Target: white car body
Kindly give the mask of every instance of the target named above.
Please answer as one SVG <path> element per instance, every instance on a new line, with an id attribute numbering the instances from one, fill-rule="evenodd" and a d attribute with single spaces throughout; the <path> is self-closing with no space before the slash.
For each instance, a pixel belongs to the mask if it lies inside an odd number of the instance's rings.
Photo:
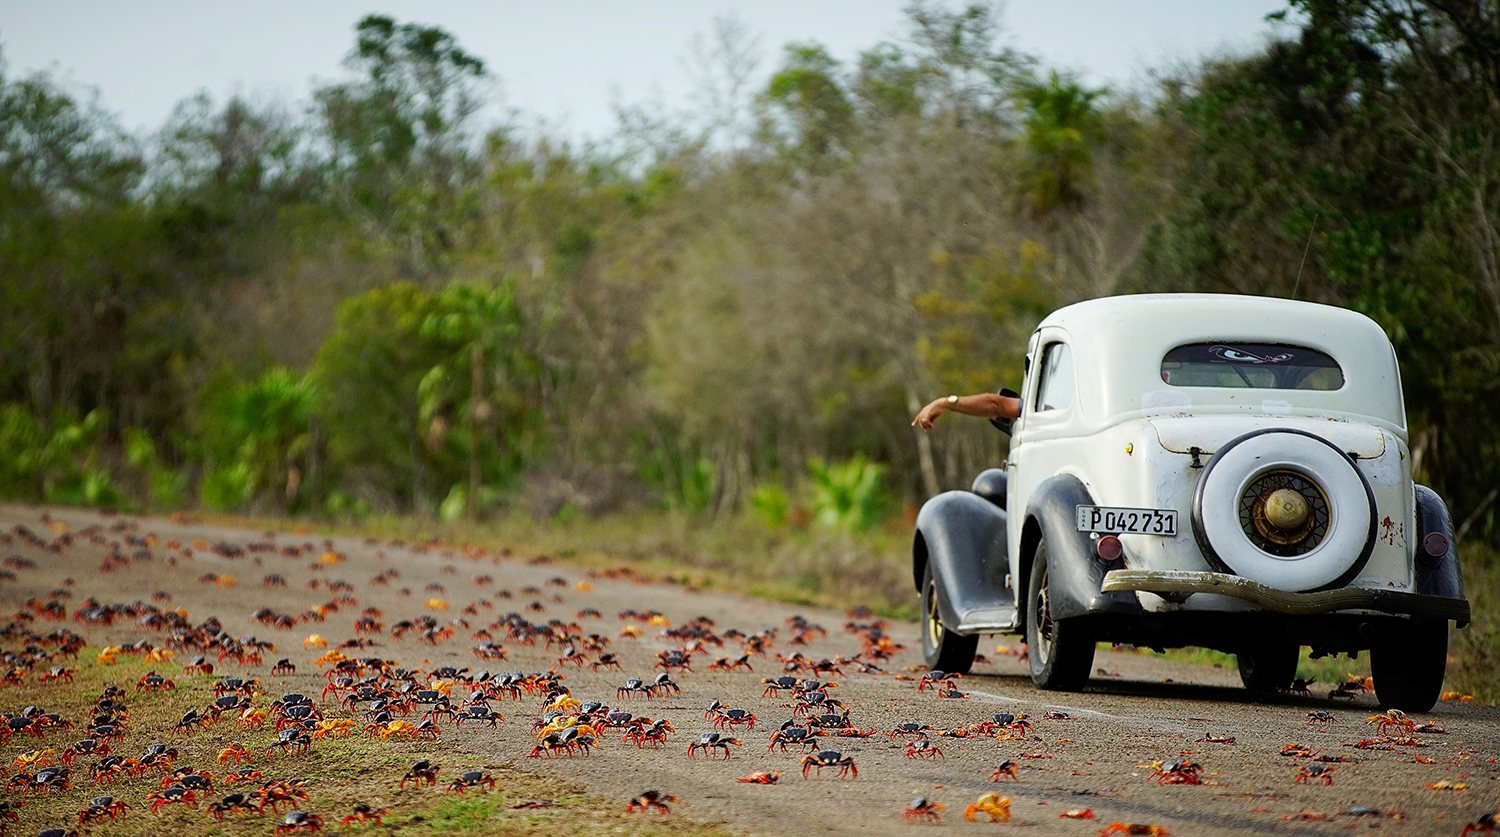
<path id="1" fill-rule="evenodd" d="M 1025 633 L 1034 681 L 1043 688 L 1074 689 L 1086 685 L 1096 640 L 1154 647 L 1202 646 L 1235 653 L 1247 687 L 1274 690 L 1293 680 L 1301 646 L 1317 656 L 1370 650 L 1380 700 L 1413 712 L 1428 709 L 1441 690 L 1449 621 L 1465 625 L 1470 616 L 1446 507 L 1436 493 L 1413 483 L 1397 354 L 1379 324 L 1358 313 L 1320 304 L 1245 296 L 1183 294 L 1102 298 L 1061 308 L 1043 320 L 1029 340 L 1020 418 L 995 422 L 1013 435 L 1005 470 L 984 471 L 969 492 L 946 491 L 923 504 L 913 543 L 913 578 L 922 597 L 924 654 L 930 667 L 967 671 L 980 633 Z"/>
<path id="2" fill-rule="evenodd" d="M 1037 484 L 1056 474 L 1074 474 L 1101 506 L 1177 509 L 1182 519 L 1175 537 L 1123 534 L 1126 565 L 1133 569 L 1212 571 L 1186 523 L 1197 478 L 1190 449 L 1199 447 L 1200 463 L 1228 441 L 1256 429 L 1284 427 L 1311 431 L 1355 456 L 1375 495 L 1378 518 L 1387 520 L 1367 565 L 1351 584 L 1402 590 L 1412 589 L 1414 504 L 1404 409 L 1396 356 L 1379 325 L 1359 313 L 1317 304 L 1266 298 L 1217 295 L 1142 295 L 1099 299 L 1062 308 L 1042 321 L 1028 345 L 1029 368 L 1036 369 L 1046 348 L 1058 342 L 1070 346 L 1073 365 L 1071 403 L 1063 409 L 1038 410 L 1038 374 L 1026 375 L 1023 416 L 1015 422 L 1009 458 L 1008 509 L 1012 519 L 1020 519 Z M 1238 340 L 1304 346 L 1334 356 L 1343 370 L 1346 384 L 1336 392 L 1167 386 L 1161 379 L 1162 357 L 1177 345 Z M 1142 592 L 1147 609 L 1250 607 L 1244 601 L 1221 596 L 1195 596 L 1179 605 Z M 1019 577 L 1021 528 L 1012 526 L 1007 540 L 1013 571 Z"/>

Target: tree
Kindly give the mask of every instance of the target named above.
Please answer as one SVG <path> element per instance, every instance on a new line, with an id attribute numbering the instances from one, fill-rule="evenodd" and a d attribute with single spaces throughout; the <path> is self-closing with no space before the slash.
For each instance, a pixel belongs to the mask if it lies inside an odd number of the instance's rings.
<path id="1" fill-rule="evenodd" d="M 331 166 L 347 209 L 371 231 L 385 239 L 402 258 L 407 275 L 424 280 L 448 268 L 451 253 L 460 247 L 474 220 L 479 172 L 470 145 L 469 122 L 479 108 L 482 83 L 488 78 L 482 61 L 460 48 L 453 37 L 439 28 L 410 23 L 398 25 L 391 17 L 370 14 L 356 25 L 356 46 L 345 59 L 345 66 L 364 75 L 360 80 L 325 87 L 315 92 L 326 138 L 332 147 Z"/>

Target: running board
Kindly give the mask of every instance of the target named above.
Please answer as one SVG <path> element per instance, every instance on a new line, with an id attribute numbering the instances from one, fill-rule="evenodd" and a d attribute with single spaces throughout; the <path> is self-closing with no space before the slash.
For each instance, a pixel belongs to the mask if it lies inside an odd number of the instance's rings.
<path id="1" fill-rule="evenodd" d="M 975 610 L 963 614 L 960 622 L 954 629 L 955 633 L 963 635 L 1002 633 L 1014 633 L 1017 629 L 1018 621 L 1016 608 L 1011 607 L 1005 608 L 990 608 Z"/>

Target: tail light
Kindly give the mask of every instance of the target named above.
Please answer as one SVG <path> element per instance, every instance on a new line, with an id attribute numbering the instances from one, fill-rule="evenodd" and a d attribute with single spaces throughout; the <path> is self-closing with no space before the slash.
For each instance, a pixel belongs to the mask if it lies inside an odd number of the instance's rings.
<path id="1" fill-rule="evenodd" d="M 1112 562 L 1120 558 L 1123 554 L 1123 546 L 1118 536 L 1110 534 L 1099 537 L 1094 544 L 1094 550 L 1097 557 L 1106 562 Z"/>
<path id="2" fill-rule="evenodd" d="M 1440 557 L 1448 553 L 1450 546 L 1449 539 L 1443 534 L 1439 532 L 1431 532 L 1423 538 L 1422 545 L 1425 552 L 1429 555 L 1435 558 Z"/>

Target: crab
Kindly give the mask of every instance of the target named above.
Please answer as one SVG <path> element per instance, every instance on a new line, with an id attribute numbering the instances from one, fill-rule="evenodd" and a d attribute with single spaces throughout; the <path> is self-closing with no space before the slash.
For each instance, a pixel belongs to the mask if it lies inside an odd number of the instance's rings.
<path id="1" fill-rule="evenodd" d="M 1305 783 L 1313 781 L 1318 781 L 1325 785 L 1332 785 L 1332 773 L 1337 767 L 1321 764 L 1308 764 L 1301 767 L 1293 783 Z"/>
<path id="2" fill-rule="evenodd" d="M 1011 781 L 1019 781 L 1017 774 L 1017 766 L 1015 761 L 1007 760 L 1002 762 L 990 776 L 990 780 L 997 782 L 1007 778 Z"/>
<path id="3" fill-rule="evenodd" d="M 962 676 L 958 674 L 952 674 L 939 670 L 932 670 L 923 674 L 918 683 L 918 692 L 924 691 L 928 686 L 938 690 L 955 690 L 956 686 L 953 682 L 953 678 Z"/>
<path id="4" fill-rule="evenodd" d="M 938 758 L 944 758 L 941 748 L 934 745 L 924 736 L 910 743 L 905 754 L 906 758 L 912 759 L 925 757 L 930 760 Z"/>
<path id="5" fill-rule="evenodd" d="M 839 768 L 837 775 L 840 778 L 857 778 L 858 772 L 852 757 L 843 756 L 841 752 L 832 750 L 824 750 L 805 756 L 802 762 L 802 774 L 805 780 L 809 771 L 816 769 L 820 776 L 822 767 Z"/>
<path id="6" fill-rule="evenodd" d="M 915 722 L 908 722 L 897 725 L 888 735 L 892 742 L 896 736 L 904 737 L 913 735 L 922 736 L 924 732 L 934 729 L 929 725 L 923 724 L 919 724 Z"/>
<path id="7" fill-rule="evenodd" d="M 638 678 L 629 678 L 625 683 L 616 690 L 617 698 L 622 697 L 629 697 L 638 695 L 644 697 L 649 697 L 652 693 L 644 684 L 642 680 Z"/>
<path id="8" fill-rule="evenodd" d="M 101 758 L 109 755 L 111 750 L 107 743 L 93 739 L 83 739 L 76 742 L 63 750 L 60 759 L 64 765 L 70 765 L 80 756 L 96 756 Z"/>
<path id="9" fill-rule="evenodd" d="M 1278 753 L 1283 756 L 1298 758 L 1314 758 L 1321 750 L 1315 750 L 1305 745 L 1304 744 L 1286 744 Z"/>
<path id="10" fill-rule="evenodd" d="M 1010 808 L 1011 800 L 1007 797 L 1002 797 L 995 793 L 987 793 L 978 797 L 976 802 L 966 808 L 963 815 L 966 820 L 977 821 L 977 814 L 982 813 L 988 814 L 991 822 L 1004 822 L 1010 819 Z"/>
<path id="11" fill-rule="evenodd" d="M 638 747 L 643 747 L 648 743 L 653 747 L 665 742 L 667 733 L 676 732 L 667 719 L 662 719 L 649 724 L 636 727 L 625 733 L 622 737 L 622 741 L 634 741 Z M 649 719 L 639 719 L 644 722 Z"/>
<path id="12" fill-rule="evenodd" d="M 387 723 L 384 727 L 376 730 L 381 741 L 386 741 L 393 737 L 414 737 L 417 727 L 408 721 L 396 720 Z"/>
<path id="13" fill-rule="evenodd" d="M 17 756 L 13 763 L 14 770 L 18 772 L 34 769 L 38 770 L 52 764 L 49 756 L 56 752 L 51 749 L 45 749 L 25 752 Z"/>
<path id="14" fill-rule="evenodd" d="M 206 675 L 212 675 L 214 667 L 212 663 L 208 662 L 204 656 L 198 656 L 193 658 L 190 662 L 182 666 L 184 673 L 194 673 Z"/>
<path id="15" fill-rule="evenodd" d="M 256 812 L 256 807 L 244 793 L 232 793 L 225 795 L 220 801 L 208 803 L 205 807 L 206 813 L 217 820 L 222 820 L 227 814 Z"/>
<path id="16" fill-rule="evenodd" d="M 462 793 L 465 789 L 485 787 L 492 791 L 498 782 L 488 773 L 478 770 L 471 770 L 463 773 L 448 786 L 446 793 Z"/>
<path id="17" fill-rule="evenodd" d="M 244 729 L 252 727 L 261 728 L 264 724 L 268 716 L 267 711 L 253 708 L 246 708 L 236 720 L 236 724 L 239 728 Z"/>
<path id="18" fill-rule="evenodd" d="M 193 791 L 181 785 L 173 785 L 159 791 L 148 794 L 146 798 L 150 803 L 152 814 L 159 813 L 162 808 L 169 804 L 187 804 L 197 807 L 195 795 Z"/>
<path id="19" fill-rule="evenodd" d="M 39 681 L 44 683 L 53 682 L 64 682 L 73 683 L 73 676 L 78 672 L 77 668 L 57 666 L 38 676 Z"/>
<path id="20" fill-rule="evenodd" d="M 939 811 L 945 810 L 943 805 L 928 800 L 926 796 L 916 796 L 908 805 L 902 814 L 902 818 L 909 821 L 915 821 L 920 820 L 936 824 L 940 821 Z"/>
<path id="21" fill-rule="evenodd" d="M 148 691 L 176 691 L 176 683 L 160 675 L 153 670 L 144 674 L 139 680 L 137 686 L 137 692 Z"/>
<path id="22" fill-rule="evenodd" d="M 438 780 L 438 776 L 441 770 L 441 766 L 432 764 L 429 760 L 424 759 L 414 763 L 411 768 L 402 778 L 398 787 L 403 788 L 408 781 L 415 783 L 425 781 L 428 786 L 435 785 Z"/>
<path id="23" fill-rule="evenodd" d="M 669 674 L 665 671 L 657 674 L 651 686 L 647 687 L 648 692 L 652 696 L 660 697 L 663 693 L 680 694 L 681 691 L 680 686 L 670 679 Z"/>
<path id="24" fill-rule="evenodd" d="M 1196 740 L 1196 743 L 1236 744 L 1236 737 L 1225 737 L 1215 736 L 1210 733 L 1206 733 L 1204 737 Z"/>
<path id="25" fill-rule="evenodd" d="M 1113 834 L 1122 834 L 1135 836 L 1140 835 L 1146 837 L 1169 837 L 1170 832 L 1159 826 L 1148 824 L 1114 822 L 1106 826 L 1096 837 L 1106 837 Z"/>
<path id="26" fill-rule="evenodd" d="M 162 780 L 160 787 L 164 789 L 175 784 L 180 785 L 192 791 L 207 792 L 213 790 L 213 777 L 209 772 L 191 767 L 184 767 L 178 769 L 171 775 Z"/>
<path id="27" fill-rule="evenodd" d="M 1201 784 L 1200 773 L 1202 769 L 1197 763 L 1183 759 L 1173 759 L 1160 764 L 1154 772 L 1148 777 L 1156 780 L 1160 785 L 1171 784 L 1183 784 L 1196 785 Z"/>
<path id="28" fill-rule="evenodd" d="M 1461 832 L 1461 837 L 1467 837 L 1471 833 L 1493 834 L 1500 829 L 1500 811 L 1491 811 L 1479 815 L 1474 823 L 1467 824 Z"/>
<path id="29" fill-rule="evenodd" d="M 712 711 L 715 729 L 733 728 L 738 725 L 746 725 L 752 731 L 755 727 L 757 719 L 755 715 L 747 710 L 732 709 L 717 709 Z"/>
<path id="30" fill-rule="evenodd" d="M 242 761 L 250 761 L 251 757 L 249 752 L 239 741 L 232 741 L 229 746 L 219 751 L 217 758 L 218 764 L 224 764 L 233 759 L 237 765 Z"/>
<path id="31" fill-rule="evenodd" d="M 1375 724 L 1377 735 L 1384 734 L 1387 729 L 1396 728 L 1404 731 L 1410 734 L 1416 726 L 1415 722 L 1411 721 L 1402 710 L 1393 708 L 1366 719 L 1366 724 Z"/>
<path id="32" fill-rule="evenodd" d="M 322 818 L 318 815 L 298 810 L 288 811 L 284 816 L 282 824 L 272 830 L 277 834 L 290 833 L 300 830 L 305 830 L 309 832 L 316 832 L 321 830 Z"/>
<path id="33" fill-rule="evenodd" d="M 722 750 L 724 759 L 728 760 L 731 756 L 730 745 L 741 746 L 742 742 L 738 739 L 724 736 L 717 732 L 705 732 L 700 735 L 699 740 L 688 747 L 687 754 L 689 758 L 695 758 L 698 750 L 712 758 L 714 750 Z"/>
<path id="34" fill-rule="evenodd" d="M 488 705 L 467 705 L 463 711 L 454 718 L 454 726 L 461 726 L 462 722 L 466 720 L 475 721 L 481 723 L 488 722 L 491 727 L 495 728 L 498 721 L 504 721 L 503 715 L 492 710 Z"/>
<path id="35" fill-rule="evenodd" d="M 387 812 L 385 808 L 376 809 L 366 803 L 356 803 L 353 808 L 353 812 L 340 821 L 341 826 L 348 826 L 355 823 L 361 823 L 372 822 L 377 825 L 382 825 L 382 818 Z"/>
<path id="36" fill-rule="evenodd" d="M 106 795 L 92 798 L 87 808 L 78 813 L 78 824 L 83 824 L 102 821 L 106 816 L 112 821 L 130 807 L 126 802 L 116 800 L 111 796 Z"/>
<path id="37" fill-rule="evenodd" d="M 253 769 L 242 769 L 225 774 L 223 781 L 224 785 L 231 786 L 242 781 L 249 782 L 258 781 L 263 778 L 261 771 Z"/>
<path id="38" fill-rule="evenodd" d="M 719 657 L 712 663 L 708 665 L 708 670 L 713 671 L 730 672 L 741 668 L 753 672 L 753 668 L 750 663 L 749 658 L 750 654 L 745 654 L 731 661 L 728 657 Z"/>
<path id="39" fill-rule="evenodd" d="M 296 666 L 288 659 L 281 659 L 271 668 L 271 675 L 294 675 L 296 672 Z"/>
<path id="40" fill-rule="evenodd" d="M 648 790 L 630 800 L 627 804 L 626 813 L 638 811 L 644 812 L 651 811 L 662 814 L 670 813 L 670 809 L 666 803 L 670 802 L 676 803 L 681 801 L 678 797 L 655 790 Z"/>
<path id="41" fill-rule="evenodd" d="M 758 771 L 748 776 L 739 778 L 736 781 L 740 783 L 746 783 L 763 784 L 768 785 L 777 783 L 779 779 L 779 771 Z"/>
<path id="42" fill-rule="evenodd" d="M 300 754 L 305 754 L 310 746 L 311 742 L 311 737 L 294 728 L 283 730 L 278 736 L 278 740 L 266 748 L 266 755 L 270 756 L 272 752 L 279 749 L 283 755 L 295 750 Z"/>
<path id="43" fill-rule="evenodd" d="M 267 782 L 258 793 L 260 800 L 258 810 L 263 811 L 266 806 L 272 807 L 273 813 L 278 811 L 279 804 L 295 805 L 297 799 L 307 799 L 308 795 L 303 786 L 307 780 L 294 780 L 290 781 L 275 781 Z"/>

